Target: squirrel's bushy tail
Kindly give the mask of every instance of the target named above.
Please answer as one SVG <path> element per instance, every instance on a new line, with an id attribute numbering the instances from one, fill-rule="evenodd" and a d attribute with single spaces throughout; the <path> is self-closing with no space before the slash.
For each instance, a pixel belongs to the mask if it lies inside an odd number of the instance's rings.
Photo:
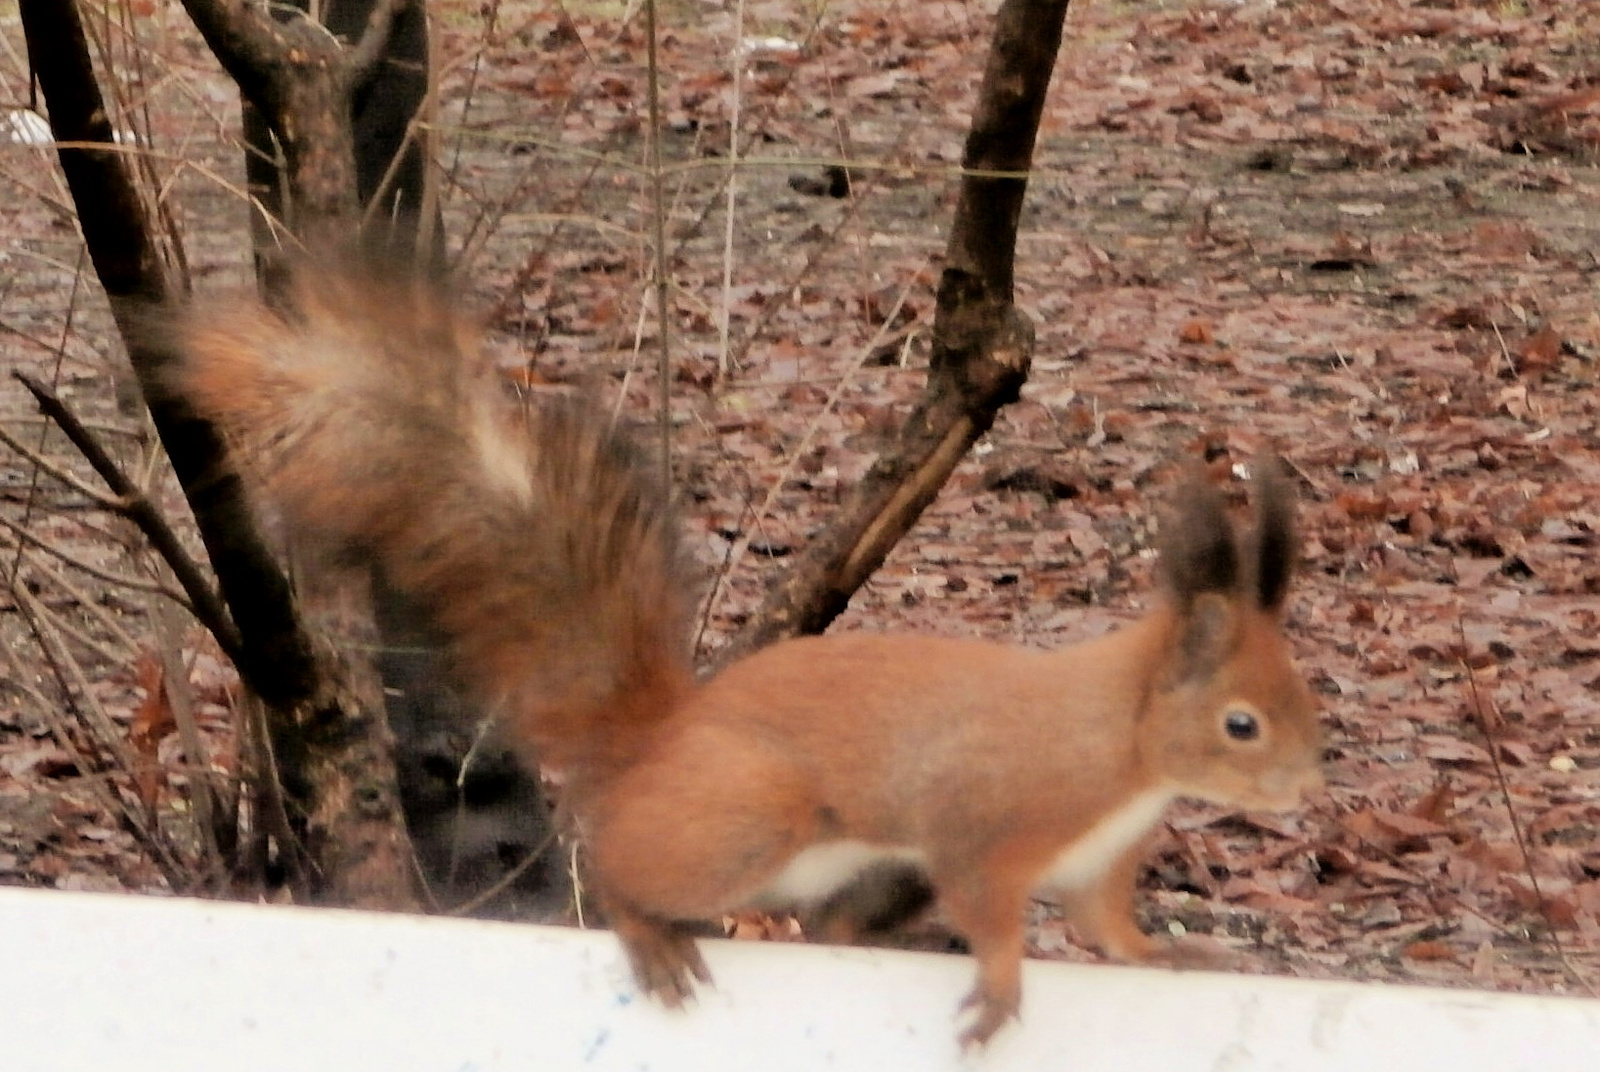
<path id="1" fill-rule="evenodd" d="M 503 709 L 515 735 L 536 748 L 543 763 L 573 772 L 625 763 L 691 684 L 687 633 L 693 597 L 666 493 L 622 431 L 590 402 L 559 396 L 518 405 L 483 358 L 475 326 L 436 287 L 415 279 L 306 267 L 293 272 L 283 312 L 251 299 L 184 308 L 170 326 L 179 356 L 169 384 L 224 430 L 239 463 L 298 536 L 365 560 L 420 607 L 448 637 L 464 680 Z"/>

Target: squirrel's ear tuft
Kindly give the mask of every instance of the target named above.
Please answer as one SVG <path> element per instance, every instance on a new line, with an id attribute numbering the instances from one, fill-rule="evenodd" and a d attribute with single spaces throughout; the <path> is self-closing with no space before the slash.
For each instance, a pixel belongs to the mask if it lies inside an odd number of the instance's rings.
<path id="1" fill-rule="evenodd" d="M 1283 605 L 1297 556 L 1297 543 L 1293 525 L 1294 493 L 1282 462 L 1276 455 L 1264 452 L 1256 458 L 1252 466 L 1256 521 L 1251 545 L 1252 594 L 1261 610 L 1277 610 Z"/>
<path id="2" fill-rule="evenodd" d="M 1187 610 L 1198 595 L 1209 592 L 1230 593 L 1237 589 L 1240 579 L 1239 548 L 1222 495 L 1197 467 L 1178 489 L 1162 521 L 1158 545 L 1161 555 L 1162 573 L 1168 588 L 1181 609 Z"/>

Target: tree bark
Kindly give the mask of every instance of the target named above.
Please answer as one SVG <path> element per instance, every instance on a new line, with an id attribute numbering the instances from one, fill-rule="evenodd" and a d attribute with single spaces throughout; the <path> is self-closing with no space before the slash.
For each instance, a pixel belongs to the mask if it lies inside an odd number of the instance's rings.
<path id="1" fill-rule="evenodd" d="M 283 154 L 288 200 L 282 207 L 288 228 L 310 246 L 341 244 L 360 218 L 351 104 L 353 95 L 370 81 L 382 61 L 397 13 L 409 0 L 374 0 L 358 41 L 348 48 L 302 12 L 287 10 L 283 19 L 273 19 L 247 0 L 182 0 L 205 41 L 248 102 L 266 122 Z"/>
<path id="2" fill-rule="evenodd" d="M 921 400 L 841 509 L 840 518 L 805 550 L 722 657 L 724 663 L 786 635 L 821 632 L 846 606 L 850 598 L 929 505 L 975 441 L 990 428 L 1000 408 L 1017 398 L 1029 371 L 1034 341 L 1032 322 L 1013 303 L 1013 274 L 1017 229 L 1040 119 L 1059 48 L 1069 0 L 1005 0 L 1001 7 L 963 157 L 964 174 L 937 297 L 929 377 Z"/>
<path id="3" fill-rule="evenodd" d="M 429 197 L 427 140 L 413 125 L 429 98 L 430 53 L 426 9 L 424 0 L 406 0 L 395 14 L 386 49 L 370 77 L 355 89 L 351 101 L 358 199 L 364 212 L 363 240 L 370 251 L 414 262 L 433 273 L 442 272 L 445 264 L 442 216 L 437 199 Z M 353 40 L 368 21 L 378 0 L 326 0 L 323 17 L 329 31 Z"/>
<path id="4" fill-rule="evenodd" d="M 443 908 L 470 902 L 481 915 L 549 916 L 569 903 L 571 891 L 539 773 L 524 766 L 492 735 L 480 741 L 473 729 L 484 716 L 468 708 L 468 690 L 452 679 L 448 659 L 414 607 L 376 577 L 371 598 L 381 646 L 375 661 L 395 742 L 399 793 L 414 848 L 432 899 Z M 272 234 L 294 233 L 307 218 L 301 200 L 320 206 L 314 216 L 342 235 L 360 232 L 361 248 L 388 264 L 413 264 L 430 273 L 442 273 L 445 257 L 437 204 L 427 204 L 424 146 L 412 134 L 412 121 L 428 95 L 428 28 L 422 0 L 401 0 L 383 49 L 365 79 L 347 81 L 324 75 L 329 90 L 315 102 L 320 109 L 343 109 L 343 116 L 306 117 L 292 110 L 276 121 L 267 112 L 272 94 L 262 88 L 245 100 L 248 178 L 261 210 L 255 219 L 258 265 L 274 260 Z M 323 163 L 318 182 L 331 176 L 345 187 L 336 198 L 325 188 L 305 189 L 306 176 L 286 166 L 295 153 L 277 132 L 326 132 L 341 123 L 350 126 L 335 142 L 348 157 L 336 170 Z M 383 0 L 325 0 L 321 12 L 327 40 L 354 39 L 362 34 Z M 282 19 L 304 23 L 306 0 L 279 9 Z M 238 46 L 244 62 L 262 63 L 263 48 Z M 270 81 L 246 75 L 240 87 Z M 218 30 L 218 41 L 239 36 Z M 318 70 L 337 70 L 332 60 Z M 305 97 L 290 108 L 313 103 Z"/>
<path id="5" fill-rule="evenodd" d="M 392 754 L 371 700 L 378 690 L 357 681 L 301 623 L 287 579 L 260 537 L 238 476 L 225 466 L 226 452 L 220 433 L 162 385 L 162 370 L 174 357 L 144 325 L 150 310 L 173 298 L 173 285 L 151 229 L 147 213 L 123 156 L 113 145 L 111 124 L 94 73 L 79 10 L 74 0 L 22 0 L 19 6 L 30 60 L 58 143 L 58 155 L 90 253 L 150 408 L 153 423 L 191 506 L 238 634 L 240 678 L 269 706 L 269 734 L 305 845 L 280 847 L 286 853 L 305 852 L 308 893 L 316 899 L 374 907 L 414 907 L 409 851 L 395 801 Z"/>

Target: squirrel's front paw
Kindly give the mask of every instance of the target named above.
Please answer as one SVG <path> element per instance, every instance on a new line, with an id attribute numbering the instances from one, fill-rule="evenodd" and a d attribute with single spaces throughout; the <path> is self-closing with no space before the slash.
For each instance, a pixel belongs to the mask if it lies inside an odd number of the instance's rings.
<path id="1" fill-rule="evenodd" d="M 693 937 L 687 933 L 667 926 L 651 928 L 642 934 L 629 934 L 624 943 L 635 979 L 640 988 L 669 1008 L 678 1008 L 694 996 L 694 981 L 710 985 L 711 977 Z"/>
<path id="2" fill-rule="evenodd" d="M 1000 995 L 990 993 L 981 983 L 961 1003 L 961 1010 L 975 1010 L 975 1017 L 972 1023 L 958 1035 L 958 1040 L 963 1051 L 986 1045 L 995 1033 L 1009 1021 L 1019 1016 L 1020 994 Z"/>

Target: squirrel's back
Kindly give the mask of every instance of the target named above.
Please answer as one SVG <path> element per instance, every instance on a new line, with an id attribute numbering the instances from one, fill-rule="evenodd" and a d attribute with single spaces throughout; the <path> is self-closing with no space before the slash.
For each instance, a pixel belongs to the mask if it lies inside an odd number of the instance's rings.
<path id="1" fill-rule="evenodd" d="M 482 688 L 545 763 L 571 771 L 624 764 L 692 682 L 687 632 L 694 599 L 667 493 L 623 431 L 590 401 L 559 394 L 531 401 L 513 399 L 480 352 L 477 328 L 438 287 L 413 277 L 301 267 L 293 273 L 281 310 L 249 297 L 186 307 L 170 326 L 179 356 L 169 383 L 226 433 L 241 469 L 258 482 L 298 537 L 365 562 L 419 606 L 450 640 L 464 680 Z"/>

